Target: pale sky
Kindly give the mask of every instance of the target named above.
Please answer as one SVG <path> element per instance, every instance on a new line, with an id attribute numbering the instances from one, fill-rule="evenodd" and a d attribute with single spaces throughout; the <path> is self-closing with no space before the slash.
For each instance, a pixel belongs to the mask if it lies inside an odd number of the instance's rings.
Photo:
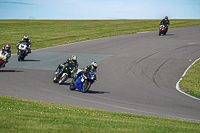
<path id="1" fill-rule="evenodd" d="M 200 19 L 200 0 L 163 0 L 165 1 L 159 0 L 0 0 L 0 19 L 34 19 L 39 20 L 43 19 L 54 20 L 91 20 L 98 19 L 96 20 L 115 19 L 163 19 L 165 15 L 169 15 L 169 19 Z"/>

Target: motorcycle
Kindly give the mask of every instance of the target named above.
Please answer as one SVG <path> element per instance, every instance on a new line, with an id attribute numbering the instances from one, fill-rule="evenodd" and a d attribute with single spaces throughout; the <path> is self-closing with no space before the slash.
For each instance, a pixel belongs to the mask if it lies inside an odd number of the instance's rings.
<path id="1" fill-rule="evenodd" d="M 0 67 L 1 69 L 4 65 L 5 67 L 7 57 L 8 55 L 8 53 L 3 53 L 0 49 L 0 55 L 1 53 L 0 60 Z"/>
<path id="2" fill-rule="evenodd" d="M 67 67 L 69 66 L 62 65 L 62 67 L 60 70 L 58 66 L 57 68 L 54 75 L 53 82 L 55 83 L 59 83 L 59 85 L 61 85 L 69 78 L 71 78 L 71 74 L 73 74 L 73 72 L 72 67 Z"/>
<path id="3" fill-rule="evenodd" d="M 22 60 L 22 62 L 27 55 L 27 50 L 26 52 L 27 45 L 23 43 L 21 43 L 18 47 L 18 61 Z"/>
<path id="4" fill-rule="evenodd" d="M 71 90 L 75 90 L 77 88 L 81 90 L 83 92 L 81 93 L 86 93 L 90 88 L 93 83 L 95 82 L 96 78 L 96 70 L 94 69 L 90 69 L 88 73 L 84 73 L 78 77 L 76 81 L 74 82 L 75 83 L 71 82 L 69 88 Z M 78 72 L 83 70 L 80 69 L 79 68 L 77 73 L 80 73 Z M 74 78 L 72 75 L 72 79 Z"/>
<path id="5" fill-rule="evenodd" d="M 167 31 L 166 28 L 167 30 L 167 26 L 166 26 L 162 24 L 160 24 L 159 33 L 159 37 L 161 34 L 166 35 Z"/>

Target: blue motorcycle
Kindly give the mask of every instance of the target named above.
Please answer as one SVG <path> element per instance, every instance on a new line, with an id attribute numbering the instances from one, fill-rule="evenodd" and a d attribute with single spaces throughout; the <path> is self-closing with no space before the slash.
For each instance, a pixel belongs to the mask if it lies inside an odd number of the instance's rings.
<path id="1" fill-rule="evenodd" d="M 71 91 L 72 90 L 75 90 L 76 88 L 79 89 L 84 93 L 85 93 L 89 90 L 91 86 L 94 82 L 96 79 L 96 70 L 92 69 L 89 70 L 89 72 L 85 73 L 84 73 L 78 77 L 76 81 L 74 82 L 75 83 L 71 82 L 69 87 Z M 72 79 L 74 78 L 72 75 Z M 79 70 L 80 72 L 80 69 Z"/>

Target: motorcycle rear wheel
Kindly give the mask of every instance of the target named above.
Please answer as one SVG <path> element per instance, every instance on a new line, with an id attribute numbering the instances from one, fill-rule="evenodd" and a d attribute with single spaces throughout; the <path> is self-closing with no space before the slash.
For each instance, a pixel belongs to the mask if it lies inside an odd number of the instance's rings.
<path id="1" fill-rule="evenodd" d="M 90 88 L 91 84 L 91 82 L 87 80 L 86 81 L 82 83 L 82 85 L 81 89 L 82 93 L 86 93 Z"/>
<path id="2" fill-rule="evenodd" d="M 67 74 L 66 76 L 65 74 L 62 78 L 61 76 L 59 82 L 58 80 L 59 85 L 62 85 L 68 78 Z"/>

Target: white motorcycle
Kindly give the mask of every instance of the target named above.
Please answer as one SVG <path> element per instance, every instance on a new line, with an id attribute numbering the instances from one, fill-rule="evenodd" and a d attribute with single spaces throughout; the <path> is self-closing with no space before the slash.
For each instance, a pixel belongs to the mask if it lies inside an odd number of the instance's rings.
<path id="1" fill-rule="evenodd" d="M 26 52 L 27 46 L 27 45 L 23 43 L 21 43 L 20 45 L 19 43 L 18 50 L 18 61 L 22 60 L 22 62 L 27 55 L 27 50 Z"/>

